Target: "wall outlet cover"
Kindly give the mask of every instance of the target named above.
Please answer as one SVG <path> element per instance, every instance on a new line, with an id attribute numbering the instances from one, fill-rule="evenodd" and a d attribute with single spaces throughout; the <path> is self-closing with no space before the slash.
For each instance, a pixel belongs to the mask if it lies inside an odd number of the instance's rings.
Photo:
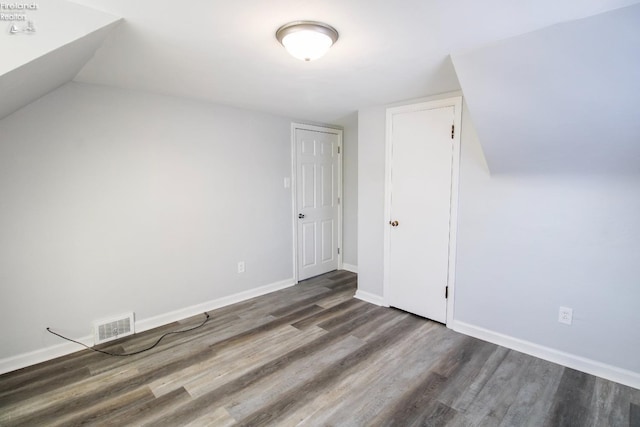
<path id="1" fill-rule="evenodd" d="M 564 307 L 560 307 L 559 309 L 559 313 L 558 322 L 569 325 L 573 324 L 572 323 L 572 308 Z"/>

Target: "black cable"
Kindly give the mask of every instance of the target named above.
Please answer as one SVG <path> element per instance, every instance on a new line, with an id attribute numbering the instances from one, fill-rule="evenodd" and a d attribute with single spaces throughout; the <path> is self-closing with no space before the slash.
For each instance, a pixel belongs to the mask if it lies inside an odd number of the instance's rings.
<path id="1" fill-rule="evenodd" d="M 118 354 L 105 351 L 93 348 L 82 343 L 66 337 L 53 331 L 48 327 L 45 329 L 50 333 L 66 340 L 83 346 L 91 350 L 111 356 L 131 356 L 139 354 L 147 351 L 152 349 L 158 345 L 163 338 L 169 335 L 183 333 L 192 331 L 199 328 L 203 326 L 208 322 L 210 318 L 209 314 L 205 312 L 204 314 L 206 317 L 204 321 L 199 325 L 186 330 L 174 331 L 163 334 L 153 345 L 145 349 L 144 349 L 130 353 Z"/>

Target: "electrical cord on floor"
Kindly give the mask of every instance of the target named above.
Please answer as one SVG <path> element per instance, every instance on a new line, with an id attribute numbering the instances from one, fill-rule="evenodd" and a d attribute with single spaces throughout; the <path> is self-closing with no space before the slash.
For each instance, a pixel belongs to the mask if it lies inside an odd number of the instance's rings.
<path id="1" fill-rule="evenodd" d="M 145 349 L 129 353 L 118 354 L 105 351 L 88 346 L 82 343 L 72 339 L 66 337 L 53 331 L 48 327 L 45 329 L 50 333 L 66 340 L 83 346 L 90 350 L 111 356 L 131 356 L 139 354 L 147 351 L 152 349 L 158 345 L 163 338 L 169 335 L 173 334 L 177 334 L 189 332 L 202 327 L 208 322 L 210 318 L 209 314 L 205 312 L 204 314 L 206 317 L 204 321 L 200 325 L 184 330 L 168 332 L 164 334 L 151 346 Z"/>

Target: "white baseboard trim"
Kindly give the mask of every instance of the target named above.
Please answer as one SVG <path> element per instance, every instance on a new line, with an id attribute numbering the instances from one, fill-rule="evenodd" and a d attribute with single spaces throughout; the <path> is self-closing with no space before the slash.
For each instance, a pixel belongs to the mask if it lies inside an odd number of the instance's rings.
<path id="1" fill-rule="evenodd" d="M 148 330 L 229 305 L 289 287 L 294 285 L 294 278 L 289 279 L 213 300 L 142 320 L 136 320 L 135 327 L 136 333 Z M 0 360 L 0 374 L 9 372 L 73 353 L 83 349 L 80 345 L 69 342 L 60 344 L 3 359 Z M 73 339 L 89 346 L 93 346 L 93 335 Z"/>
<path id="2" fill-rule="evenodd" d="M 358 273 L 358 266 L 350 264 L 344 263 L 343 262 L 342 269 L 353 273 Z"/>
<path id="3" fill-rule="evenodd" d="M 0 374 L 2 374 L 40 363 L 76 352 L 84 349 L 77 344 L 69 342 L 64 342 L 60 344 L 6 358 L 0 360 Z M 83 337 L 74 339 L 88 346 L 93 346 L 93 336 L 89 335 Z"/>
<path id="4" fill-rule="evenodd" d="M 199 314 L 236 303 L 289 287 L 294 285 L 294 278 L 267 285 L 210 301 L 160 315 L 138 321 L 136 321 L 136 332 L 142 332 L 174 322 L 179 320 L 198 315 Z"/>
<path id="5" fill-rule="evenodd" d="M 354 297 L 356 298 L 375 305 L 386 307 L 389 305 L 385 303 L 384 299 L 380 296 L 358 289 L 356 292 Z"/>
<path id="6" fill-rule="evenodd" d="M 640 373 L 634 372 L 572 354 L 506 335 L 467 323 L 458 321 L 454 321 L 452 325 L 447 325 L 455 331 L 467 335 L 486 341 L 570 368 L 574 369 L 609 380 L 635 388 L 640 390 Z"/>

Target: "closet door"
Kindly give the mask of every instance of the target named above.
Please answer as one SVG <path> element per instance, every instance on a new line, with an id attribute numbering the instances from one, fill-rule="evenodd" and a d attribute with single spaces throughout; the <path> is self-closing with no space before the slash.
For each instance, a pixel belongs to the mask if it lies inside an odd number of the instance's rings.
<path id="1" fill-rule="evenodd" d="M 340 149 L 341 135 L 336 130 L 329 130 L 325 132 L 306 129 L 295 129 L 296 153 L 296 171 L 297 193 L 296 197 L 297 215 L 297 248 L 298 280 L 302 280 L 332 271 L 339 267 L 340 193 Z"/>
<path id="2" fill-rule="evenodd" d="M 390 111 L 388 124 L 391 128 L 388 134 L 390 149 L 388 181 L 389 201 L 389 229 L 387 243 L 385 298 L 390 305 L 445 324 L 447 317 L 447 293 L 449 266 L 454 146 L 452 130 L 456 111 L 453 105 L 429 109 L 429 104 L 421 104 L 425 108 L 413 108 L 408 111 Z"/>

